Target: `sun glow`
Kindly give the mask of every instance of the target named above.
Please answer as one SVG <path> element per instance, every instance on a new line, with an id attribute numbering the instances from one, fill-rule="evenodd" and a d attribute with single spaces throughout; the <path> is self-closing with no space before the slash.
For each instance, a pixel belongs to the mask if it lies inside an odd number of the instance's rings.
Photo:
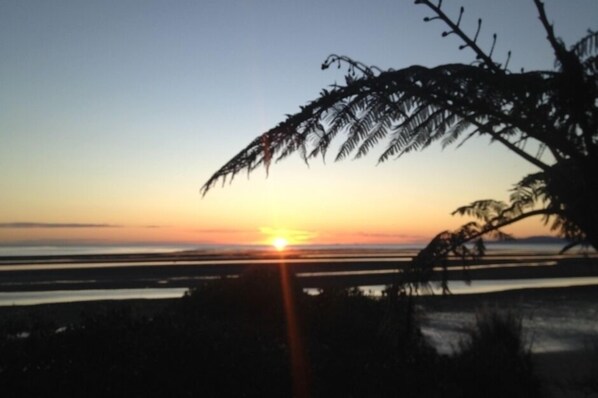
<path id="1" fill-rule="evenodd" d="M 288 244 L 288 240 L 286 238 L 282 237 L 278 236 L 280 237 L 275 237 L 272 241 L 272 245 L 274 246 L 277 251 L 283 251 Z"/>

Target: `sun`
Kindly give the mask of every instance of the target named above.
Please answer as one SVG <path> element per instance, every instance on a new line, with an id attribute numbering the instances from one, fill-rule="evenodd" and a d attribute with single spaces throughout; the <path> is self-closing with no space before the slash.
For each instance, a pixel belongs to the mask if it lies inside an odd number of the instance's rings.
<path id="1" fill-rule="evenodd" d="M 286 238 L 282 237 L 278 236 L 280 237 L 275 237 L 272 242 L 272 244 L 278 252 L 279 251 L 283 251 L 288 244 L 288 240 Z"/>

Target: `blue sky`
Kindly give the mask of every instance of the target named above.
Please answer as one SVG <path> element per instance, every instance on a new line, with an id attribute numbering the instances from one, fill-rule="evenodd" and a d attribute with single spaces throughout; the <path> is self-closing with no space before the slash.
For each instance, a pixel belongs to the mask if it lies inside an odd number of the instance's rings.
<path id="1" fill-rule="evenodd" d="M 75 239 L 251 243 L 261 241 L 264 229 L 303 232 L 314 241 L 356 241 L 359 236 L 384 237 L 384 241 L 425 240 L 436 230 L 454 227 L 462 221 L 448 215 L 456 206 L 487 197 L 506 198 L 511 184 L 533 168 L 486 140 L 472 141 L 460 150 L 432 148 L 377 167 L 375 156 L 325 166 L 317 161 L 308 169 L 296 158 L 274 167 L 268 180 L 258 171 L 248 183 L 244 178 L 201 199 L 198 189 L 214 171 L 255 137 L 313 98 L 327 85 L 343 79 L 341 70 L 320 71 L 321 62 L 331 53 L 345 54 L 382 68 L 472 61 L 472 53 L 456 49 L 460 43 L 453 37 L 441 39 L 442 24 L 422 22 L 428 10 L 409 1 L 176 1 L 0 1 L 0 193 L 0 224 L 20 222 L 119 226 L 118 230 L 108 228 L 0 228 L 0 240 L 6 242 L 33 239 Z M 507 49 L 512 50 L 511 69 L 551 69 L 553 58 L 531 1 L 444 1 L 446 12 L 456 16 L 461 3 L 466 9 L 462 26 L 473 33 L 478 16 L 485 19 L 479 42 L 488 49 L 493 31 L 499 33 L 495 59 L 505 59 Z M 590 28 L 596 29 L 597 2 L 593 0 L 546 1 L 547 11 L 559 36 L 570 44 Z M 544 231 L 537 222 L 517 232 L 527 234 Z"/>

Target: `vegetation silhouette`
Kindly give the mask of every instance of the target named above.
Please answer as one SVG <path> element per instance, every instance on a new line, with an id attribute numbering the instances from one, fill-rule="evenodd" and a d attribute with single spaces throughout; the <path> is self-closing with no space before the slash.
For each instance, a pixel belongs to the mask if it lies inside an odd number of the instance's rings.
<path id="1" fill-rule="evenodd" d="M 464 396 L 479 397 L 479 391 L 485 390 L 489 392 L 484 396 L 495 397 L 539 397 L 541 389 L 539 380 L 534 374 L 530 347 L 526 345 L 523 333 L 521 317 L 510 311 L 491 310 L 486 308 L 479 311 L 476 315 L 476 323 L 469 331 L 467 338 L 460 343 L 460 349 L 455 359 L 461 372 L 455 376 L 466 387 Z"/>
<path id="2" fill-rule="evenodd" d="M 22 319 L 0 318 L 0 389 L 3 397 L 43 396 L 78 397 L 224 397 L 283 397 L 292 395 L 289 346 L 286 336 L 286 325 L 281 296 L 280 276 L 278 267 L 259 265 L 237 278 L 227 278 L 206 282 L 189 291 L 182 299 L 175 300 L 152 313 L 135 311 L 133 307 L 119 305 L 111 309 L 86 313 L 78 319 L 62 325 L 33 318 Z M 294 288 L 298 316 L 303 326 L 312 385 L 310 392 L 312 397 L 465 396 L 494 396 L 500 391 L 517 392 L 517 385 L 501 386 L 473 382 L 472 375 L 481 380 L 494 380 L 506 371 L 505 379 L 533 385 L 533 375 L 524 367 L 501 368 L 483 367 L 494 359 L 483 357 L 496 347 L 511 346 L 518 337 L 509 335 L 506 344 L 501 333 L 486 333 L 467 349 L 466 358 L 439 355 L 427 342 L 421 332 L 413 297 L 405 294 L 389 295 L 376 299 L 364 295 L 357 289 L 328 288 L 315 297 Z M 520 351 L 507 349 L 500 363 L 519 363 Z M 518 394 L 502 396 L 534 396 L 528 389 Z"/>
<path id="3" fill-rule="evenodd" d="M 524 177 L 514 185 L 508 202 L 493 200 L 479 200 L 455 210 L 454 214 L 470 216 L 477 220 L 467 223 L 455 231 L 443 231 L 413 260 L 413 269 L 422 279 L 433 266 L 441 266 L 449 254 L 467 259 L 484 255 L 483 237 L 511 239 L 501 228 L 534 216 L 542 216 L 554 231 L 571 242 L 563 250 L 585 242 L 598 250 L 598 100 L 598 32 L 590 30 L 583 38 L 569 48 L 557 37 L 540 0 L 533 0 L 555 58 L 555 69 L 513 72 L 508 69 L 510 51 L 503 64 L 494 58 L 495 33 L 490 51 L 483 50 L 477 43 L 483 20 L 478 19 L 475 35 L 467 35 L 461 26 L 464 10 L 462 6 L 456 20 L 450 18 L 442 8 L 442 1 L 416 0 L 416 4 L 424 5 L 434 14 L 424 21 L 440 20 L 449 28 L 441 36 L 456 35 L 462 42 L 458 49 L 471 49 L 476 56 L 472 64 L 446 64 L 431 68 L 416 65 L 397 70 L 382 70 L 341 55 L 330 55 L 322 65 L 322 70 L 334 65 L 348 68 L 344 84 L 335 84 L 281 123 L 258 137 L 211 176 L 202 187 L 203 196 L 220 181 L 225 182 L 244 170 L 251 172 L 263 165 L 267 171 L 271 164 L 297 152 L 306 161 L 326 153 L 337 136 L 345 134 L 335 159 L 340 161 L 352 155 L 359 159 L 384 140 L 388 140 L 388 145 L 380 157 L 381 162 L 423 149 L 438 141 L 444 146 L 457 143 L 461 145 L 472 137 L 487 136 L 536 167 L 538 171 Z"/>

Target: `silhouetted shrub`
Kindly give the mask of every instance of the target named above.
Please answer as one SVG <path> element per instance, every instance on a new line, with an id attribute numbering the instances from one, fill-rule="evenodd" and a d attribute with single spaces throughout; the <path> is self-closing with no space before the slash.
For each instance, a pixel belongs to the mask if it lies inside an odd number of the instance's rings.
<path id="1" fill-rule="evenodd" d="M 250 319 L 257 321 L 280 322 L 284 321 L 280 280 L 280 272 L 276 266 L 266 265 L 250 267 L 238 278 L 229 278 L 225 277 L 214 281 L 207 281 L 190 290 L 184 297 L 183 309 L 193 311 L 204 316 L 221 319 L 229 318 Z"/>
<path id="2" fill-rule="evenodd" d="M 375 299 L 365 296 L 357 289 L 330 288 L 307 300 L 303 309 L 313 376 L 313 396 L 374 397 L 402 394 L 411 395 L 426 394 L 439 389 L 439 384 L 430 382 L 430 375 L 436 373 L 438 355 L 427 343 L 420 331 L 414 305 L 408 297 L 387 297 Z"/>
<path id="3" fill-rule="evenodd" d="M 533 372 L 530 347 L 526 344 L 522 330 L 522 318 L 510 311 L 485 310 L 477 313 L 475 326 L 469 331 L 468 339 L 462 341 L 460 345 L 460 352 L 455 356 L 456 366 L 455 377 L 465 397 L 533 397 L 540 396 L 540 387 L 539 382 Z"/>
<path id="4" fill-rule="evenodd" d="M 0 339 L 0 389 L 3 397 L 43 396 L 80 397 L 220 397 L 224 396 L 269 397 L 291 396 L 291 368 L 280 276 L 277 267 L 259 266 L 236 278 L 226 278 L 203 283 L 178 300 L 151 315 L 120 305 L 113 310 L 103 310 L 86 313 L 79 321 L 59 329 L 47 323 L 32 327 L 28 337 L 15 337 L 14 331 L 24 326 L 3 326 L 4 335 Z M 291 282 L 291 291 L 295 293 L 296 317 L 304 338 L 303 345 L 311 379 L 311 395 L 315 397 L 460 396 L 535 396 L 535 386 L 528 352 L 521 339 L 519 320 L 511 315 L 504 317 L 491 314 L 480 318 L 470 340 L 462 345 L 462 352 L 454 357 L 439 356 L 422 335 L 412 297 L 404 294 L 390 294 L 381 298 L 366 297 L 357 289 L 326 289 L 316 296 L 307 296 Z"/>

